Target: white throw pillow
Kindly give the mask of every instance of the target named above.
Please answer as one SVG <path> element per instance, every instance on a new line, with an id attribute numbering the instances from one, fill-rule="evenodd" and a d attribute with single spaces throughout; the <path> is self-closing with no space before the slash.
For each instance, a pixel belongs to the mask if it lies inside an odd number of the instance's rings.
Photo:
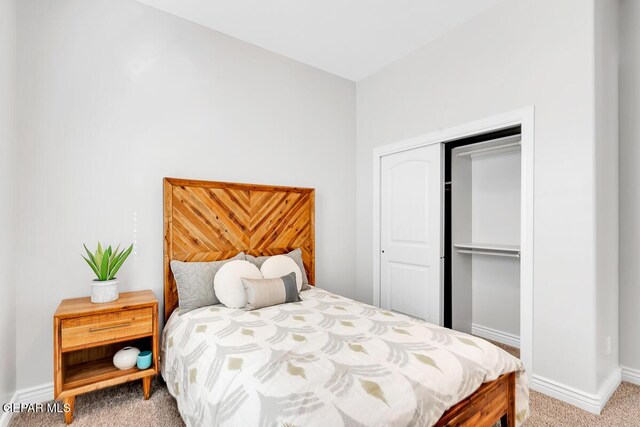
<path id="1" fill-rule="evenodd" d="M 246 304 L 246 299 L 244 287 L 241 278 L 256 279 L 262 279 L 263 277 L 259 269 L 250 262 L 242 260 L 235 261 L 231 261 L 225 264 L 219 269 L 214 278 L 214 289 L 216 296 L 225 307 L 234 308 L 243 308 Z"/>
<path id="2" fill-rule="evenodd" d="M 265 279 L 279 278 L 295 271 L 296 278 L 296 282 L 298 293 L 302 287 L 302 274 L 300 269 L 293 259 L 284 255 L 277 255 L 269 258 L 262 264 L 260 271 Z"/>

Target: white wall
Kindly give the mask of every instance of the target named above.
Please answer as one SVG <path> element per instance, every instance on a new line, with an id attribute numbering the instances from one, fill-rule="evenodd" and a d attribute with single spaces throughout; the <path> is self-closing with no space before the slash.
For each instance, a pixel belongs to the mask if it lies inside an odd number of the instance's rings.
<path id="1" fill-rule="evenodd" d="M 521 156 L 519 151 L 509 152 L 476 157 L 471 160 L 472 241 L 481 243 L 520 245 Z M 520 263 L 518 258 L 478 255 L 472 257 L 472 323 L 477 325 L 520 337 Z"/>
<path id="2" fill-rule="evenodd" d="M 17 312 L 18 388 L 52 381 L 51 342 L 52 316 L 61 298 L 89 295 L 91 275 L 80 255 L 83 241 L 93 246 L 98 239 L 116 243 L 137 242 L 136 253 L 120 270 L 121 291 L 150 288 L 162 299 L 162 176 L 316 187 L 317 282 L 321 287 L 354 297 L 355 266 L 352 259 L 355 251 L 355 84 L 132 1 L 124 0 L 21 0 L 18 8 L 20 180 L 21 184 Z"/>
<path id="3" fill-rule="evenodd" d="M 595 119 L 596 141 L 595 150 L 596 168 L 594 176 L 596 187 L 596 275 L 597 333 L 596 348 L 598 359 L 598 387 L 602 387 L 613 372 L 618 370 L 619 348 L 618 340 L 619 330 L 619 235 L 618 134 L 618 43 L 618 0 L 595 0 Z"/>
<path id="4" fill-rule="evenodd" d="M 14 264 L 15 232 L 17 219 L 15 207 L 16 203 L 16 124 L 15 116 L 16 50 L 16 0 L 0 0 L 0 223 L 3 229 L 0 233 L 0 302 L 0 402 L 8 402 L 16 389 L 16 358 L 15 349 L 16 339 L 15 316 L 15 271 Z"/>
<path id="5" fill-rule="evenodd" d="M 640 248 L 640 167 L 640 122 L 637 117 L 640 112 L 640 40 L 640 3 L 636 0 L 621 0 L 620 5 L 620 70 L 619 74 L 620 94 L 619 104 L 620 112 L 619 122 L 620 140 L 619 172 L 620 186 L 620 299 L 620 365 L 635 369 L 640 371 L 640 264 L 639 260 Z"/>
<path id="6" fill-rule="evenodd" d="M 589 393 L 597 393 L 596 342 L 595 194 L 594 171 L 595 160 L 594 21 L 594 1 L 574 0 L 514 0 L 503 2 L 460 27 L 358 83 L 357 88 L 357 261 L 358 296 L 365 301 L 372 300 L 372 152 L 374 147 L 533 105 L 535 109 L 534 327 L 533 370 L 535 374 Z"/>

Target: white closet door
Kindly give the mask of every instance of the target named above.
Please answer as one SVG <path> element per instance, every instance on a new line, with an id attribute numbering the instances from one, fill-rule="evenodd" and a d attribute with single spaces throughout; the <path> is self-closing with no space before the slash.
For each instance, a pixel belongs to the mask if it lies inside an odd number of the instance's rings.
<path id="1" fill-rule="evenodd" d="M 403 313 L 423 319 L 436 324 L 442 324 L 441 245 L 441 208 L 442 202 L 441 169 L 441 143 L 423 147 L 382 157 L 381 170 L 381 284 L 381 306 L 386 309 Z"/>

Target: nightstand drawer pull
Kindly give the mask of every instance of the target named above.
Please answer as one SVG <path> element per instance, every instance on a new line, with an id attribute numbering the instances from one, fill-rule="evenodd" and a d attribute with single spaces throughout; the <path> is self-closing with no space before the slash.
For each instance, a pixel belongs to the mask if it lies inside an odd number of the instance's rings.
<path id="1" fill-rule="evenodd" d="M 94 328 L 90 328 L 88 332 L 95 332 L 107 330 L 112 329 L 129 326 L 131 325 L 131 322 L 128 322 L 124 323 L 108 326 Z"/>

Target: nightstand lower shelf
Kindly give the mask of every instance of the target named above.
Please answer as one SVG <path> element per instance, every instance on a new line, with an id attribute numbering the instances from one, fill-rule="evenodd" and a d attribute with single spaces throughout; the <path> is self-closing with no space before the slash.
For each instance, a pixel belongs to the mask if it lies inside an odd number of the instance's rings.
<path id="1" fill-rule="evenodd" d="M 111 357 L 101 359 L 82 363 L 74 365 L 68 366 L 65 377 L 63 381 L 61 397 L 65 397 L 65 392 L 72 391 L 74 395 L 89 391 L 146 377 L 153 377 L 157 372 L 152 368 L 141 370 L 136 367 L 125 370 L 121 370 L 115 367 Z"/>

